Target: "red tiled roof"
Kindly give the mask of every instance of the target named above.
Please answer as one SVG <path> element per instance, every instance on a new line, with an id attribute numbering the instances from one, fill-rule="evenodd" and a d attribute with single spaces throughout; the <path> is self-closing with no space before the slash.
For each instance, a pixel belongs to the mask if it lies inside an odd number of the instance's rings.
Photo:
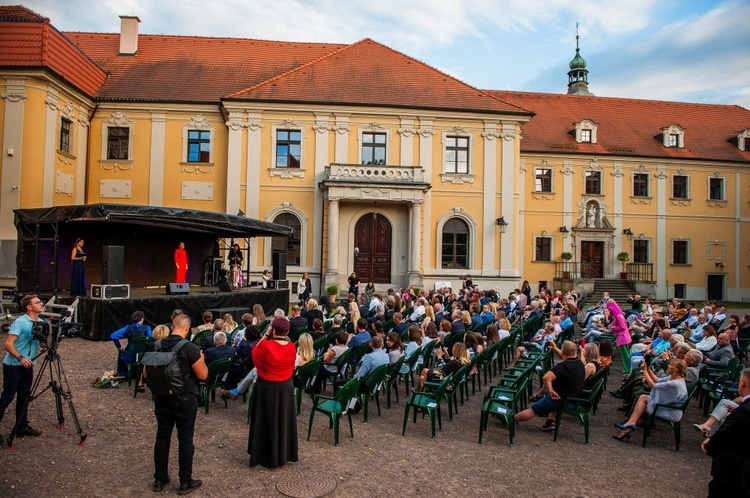
<path id="1" fill-rule="evenodd" d="M 21 6 L 0 6 L 0 67 L 37 67 L 49 70 L 90 96 L 94 94 L 106 78 L 106 74 L 89 59 L 58 31 L 49 24 L 49 20 Z"/>
<path id="2" fill-rule="evenodd" d="M 266 81 L 229 95 L 226 99 L 261 101 L 321 103 L 472 111 L 488 113 L 529 114 L 524 108 L 492 96 L 436 69 L 370 39 L 364 39 Z"/>
<path id="3" fill-rule="evenodd" d="M 536 114 L 530 121 L 523 125 L 521 147 L 522 152 L 536 152 L 599 155 L 610 155 L 671 158 L 678 159 L 703 159 L 746 163 L 750 161 L 750 152 L 738 150 L 736 139 L 737 132 L 750 127 L 750 111 L 739 106 L 700 104 L 616 98 L 522 92 L 487 90 L 490 94 L 519 106 L 532 110 Z M 597 144 L 580 144 L 575 141 L 574 124 L 588 118 L 597 124 Z M 684 148 L 665 148 L 661 140 L 662 128 L 678 123 L 684 130 Z"/>
<path id="4" fill-rule="evenodd" d="M 259 83 L 338 49 L 344 45 L 318 43 L 301 43 L 229 38 L 216 38 L 189 36 L 139 35 L 137 53 L 132 56 L 119 56 L 119 34 L 75 32 L 65 32 L 66 36 L 111 75 L 96 96 L 102 100 L 115 100 L 201 102 L 218 102 L 222 96 Z"/>

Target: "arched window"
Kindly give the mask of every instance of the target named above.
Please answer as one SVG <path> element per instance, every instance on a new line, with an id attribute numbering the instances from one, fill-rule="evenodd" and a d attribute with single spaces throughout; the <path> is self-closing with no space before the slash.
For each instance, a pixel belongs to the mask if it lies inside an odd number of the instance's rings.
<path id="1" fill-rule="evenodd" d="M 443 225 L 442 240 L 442 261 L 441 267 L 446 269 L 455 268 L 468 268 L 469 242 L 469 229 L 465 221 L 458 218 L 452 218 Z"/>
<path id="2" fill-rule="evenodd" d="M 287 264 L 291 266 L 300 266 L 300 248 L 301 226 L 300 220 L 294 214 L 288 213 L 282 213 L 273 220 L 273 223 L 290 227 L 294 230 L 293 234 L 288 238 L 288 246 L 285 247 L 283 238 L 279 237 L 272 238 L 272 252 L 287 250 Z"/>

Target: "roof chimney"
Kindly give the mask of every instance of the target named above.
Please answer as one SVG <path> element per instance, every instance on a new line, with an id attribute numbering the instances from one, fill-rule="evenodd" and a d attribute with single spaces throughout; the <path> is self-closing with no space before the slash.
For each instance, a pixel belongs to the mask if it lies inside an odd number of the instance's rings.
<path id="1" fill-rule="evenodd" d="M 135 55 L 138 48 L 138 24 L 140 23 L 140 19 L 136 16 L 120 16 L 121 22 L 120 45 L 119 55 Z"/>

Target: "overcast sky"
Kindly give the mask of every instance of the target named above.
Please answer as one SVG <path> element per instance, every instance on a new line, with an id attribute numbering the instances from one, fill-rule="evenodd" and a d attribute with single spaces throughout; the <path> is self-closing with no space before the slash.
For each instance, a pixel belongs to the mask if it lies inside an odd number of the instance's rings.
<path id="1" fill-rule="evenodd" d="M 0 0 L 0 4 L 22 4 L 49 18 L 60 31 L 119 32 L 119 15 L 136 15 L 141 19 L 140 33 L 255 38 L 277 40 L 349 43 L 369 37 L 447 72 L 479 88 L 565 93 L 568 65 L 574 54 L 576 21 L 580 23 L 581 53 L 588 63 L 590 89 L 595 95 L 713 103 L 738 104 L 750 109 L 750 0 L 397 0 L 14 0 Z"/>

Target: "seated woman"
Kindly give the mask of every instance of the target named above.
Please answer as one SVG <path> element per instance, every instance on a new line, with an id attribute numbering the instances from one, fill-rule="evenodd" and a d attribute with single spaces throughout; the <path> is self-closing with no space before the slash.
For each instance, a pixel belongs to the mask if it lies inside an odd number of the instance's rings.
<path id="1" fill-rule="evenodd" d="M 638 424 L 642 423 L 646 413 L 653 414 L 657 404 L 683 403 L 688 395 L 685 379 L 687 366 L 684 360 L 674 359 L 668 366 L 669 377 L 659 379 L 644 362 L 639 366 L 643 372 L 643 378 L 651 388 L 650 394 L 641 394 L 628 420 L 623 423 L 617 425 L 621 430 L 618 435 L 613 436 L 614 439 L 625 442 L 629 441 Z M 669 421 L 678 422 L 682 417 L 682 412 L 677 408 L 659 407 L 658 412 L 654 414 Z"/>
<path id="2" fill-rule="evenodd" d="M 328 377 L 334 376 L 338 374 L 338 370 L 335 364 L 341 355 L 347 350 L 348 335 L 345 330 L 341 330 L 335 334 L 335 345 L 329 348 L 323 356 L 320 369 L 313 385 L 313 391 L 318 395 L 321 391 L 324 380 Z"/>
<path id="3" fill-rule="evenodd" d="M 326 335 L 323 323 L 319 318 L 313 319 L 313 327 L 309 333 L 313 341 L 314 341 Z"/>
<path id="4" fill-rule="evenodd" d="M 389 357 L 389 364 L 392 364 L 399 360 L 406 353 L 399 333 L 391 332 L 386 336 L 386 351 Z M 408 373 L 408 365 L 403 365 L 399 372 L 400 373 Z"/>
<path id="5" fill-rule="evenodd" d="M 611 341 L 605 339 L 599 343 L 599 353 L 600 363 L 602 368 L 606 368 L 611 364 L 613 360 L 614 348 Z"/>
<path id="6" fill-rule="evenodd" d="M 703 334 L 704 338 L 696 344 L 695 348 L 704 353 L 709 351 L 713 349 L 717 344 L 717 340 L 716 333 L 713 327 L 708 325 L 703 328 Z"/>
<path id="7" fill-rule="evenodd" d="M 315 358 L 315 354 L 313 348 L 313 341 L 312 336 L 308 333 L 302 333 L 298 341 L 297 353 L 295 363 L 295 367 L 300 367 L 304 365 Z"/>
<path id="8" fill-rule="evenodd" d="M 450 374 L 457 372 L 463 366 L 471 362 L 468 351 L 463 343 L 455 343 L 452 349 L 452 356 L 449 361 L 431 370 L 427 368 L 423 369 L 415 386 L 415 391 L 421 391 L 426 381 L 439 380 Z M 444 356 L 448 355 L 447 348 L 441 347 L 438 353 L 438 359 L 442 360 Z"/>
<path id="9" fill-rule="evenodd" d="M 520 358 L 528 358 L 528 350 L 543 351 L 548 342 L 554 342 L 555 337 L 554 332 L 554 326 L 551 322 L 547 322 L 544 329 L 539 330 L 531 340 L 524 343 L 516 349 L 514 360 L 509 367 L 512 368 L 517 363 Z"/>
<path id="10" fill-rule="evenodd" d="M 599 338 L 603 334 L 609 332 L 606 328 L 602 326 L 600 320 L 594 316 L 585 329 L 585 333 L 583 336 L 581 341 L 586 343 L 593 342 Z"/>
<path id="11" fill-rule="evenodd" d="M 224 324 L 223 330 L 227 335 L 229 338 L 231 334 L 238 326 L 233 317 L 230 313 L 226 313 L 223 318 Z"/>
<path id="12" fill-rule="evenodd" d="M 738 408 L 742 401 L 742 397 L 740 396 L 731 400 L 729 399 L 721 399 L 704 423 L 692 425 L 706 438 L 711 437 L 721 425 L 731 412 Z"/>
<path id="13" fill-rule="evenodd" d="M 308 320 L 308 330 L 314 330 L 314 323 L 313 323 L 316 318 L 323 322 L 325 318 L 322 311 L 318 308 L 318 304 L 317 300 L 313 299 L 309 299 L 306 310 L 303 310 L 301 314 Z"/>

